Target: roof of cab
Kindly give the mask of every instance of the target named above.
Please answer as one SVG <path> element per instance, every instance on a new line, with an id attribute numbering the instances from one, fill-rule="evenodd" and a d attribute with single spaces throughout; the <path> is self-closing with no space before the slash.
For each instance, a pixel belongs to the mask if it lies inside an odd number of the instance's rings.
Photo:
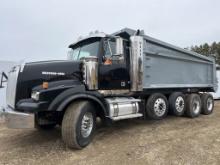
<path id="1" fill-rule="evenodd" d="M 84 37 L 79 37 L 78 40 L 70 45 L 68 46 L 71 47 L 80 42 L 90 38 L 103 38 L 107 36 L 108 35 L 102 32 L 94 32 L 96 33 L 91 33 L 88 35 Z"/>

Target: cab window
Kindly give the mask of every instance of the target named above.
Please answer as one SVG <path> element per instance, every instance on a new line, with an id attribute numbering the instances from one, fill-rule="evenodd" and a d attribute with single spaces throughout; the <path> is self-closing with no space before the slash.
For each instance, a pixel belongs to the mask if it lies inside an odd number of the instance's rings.
<path id="1" fill-rule="evenodd" d="M 119 56 L 115 56 L 116 54 L 116 42 L 114 38 L 106 38 L 104 41 L 104 52 L 103 63 L 106 64 L 110 64 L 114 63 L 112 64 L 124 63 L 124 55 Z"/>
<path id="2" fill-rule="evenodd" d="M 116 44 L 115 40 L 111 39 L 106 39 L 104 42 L 104 52 L 105 50 L 104 56 L 106 57 L 110 57 L 108 58 L 112 57 L 112 55 L 116 54 Z"/>

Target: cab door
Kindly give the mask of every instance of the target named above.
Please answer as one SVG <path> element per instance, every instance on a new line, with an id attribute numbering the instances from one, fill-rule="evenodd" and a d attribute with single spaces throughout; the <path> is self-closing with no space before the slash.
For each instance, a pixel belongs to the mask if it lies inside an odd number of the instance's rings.
<path id="1" fill-rule="evenodd" d="M 129 89 L 130 87 L 129 65 L 129 52 L 127 48 L 126 50 L 127 45 L 126 41 L 123 42 L 124 52 L 124 54 L 120 55 L 116 55 L 116 43 L 114 39 L 104 39 L 103 42 L 103 51 L 101 60 L 99 63 L 99 89 L 104 90 L 124 89 Z"/>

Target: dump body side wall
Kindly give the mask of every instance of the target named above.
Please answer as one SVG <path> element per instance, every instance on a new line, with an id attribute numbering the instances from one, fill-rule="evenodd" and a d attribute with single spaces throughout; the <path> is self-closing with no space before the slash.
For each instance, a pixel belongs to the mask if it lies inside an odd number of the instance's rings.
<path id="1" fill-rule="evenodd" d="M 159 43 L 146 37 L 144 40 L 144 56 L 143 62 L 144 66 L 143 81 L 143 89 L 166 88 L 207 88 L 212 90 L 216 90 L 217 85 L 216 81 L 216 77 L 215 62 L 214 58 L 208 58 L 201 55 L 192 53 L 183 49 L 176 49 L 168 44 L 160 42 Z"/>

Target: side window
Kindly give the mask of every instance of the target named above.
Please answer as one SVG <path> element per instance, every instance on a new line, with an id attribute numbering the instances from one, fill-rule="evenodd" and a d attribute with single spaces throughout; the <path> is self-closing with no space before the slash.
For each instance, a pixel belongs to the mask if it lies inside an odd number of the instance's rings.
<path id="1" fill-rule="evenodd" d="M 73 60 L 77 60 L 78 58 L 79 53 L 80 49 L 81 48 L 78 48 L 74 50 L 72 56 Z"/>
<path id="2" fill-rule="evenodd" d="M 80 48 L 76 48 L 76 49 L 69 48 L 68 52 L 67 56 L 68 54 L 68 60 L 74 60 L 74 61 L 78 59 L 78 55 L 79 55 Z"/>
<path id="3" fill-rule="evenodd" d="M 124 58 L 123 54 L 122 56 L 116 56 L 116 43 L 115 39 L 106 39 L 104 42 L 104 55 L 103 62 L 104 64 L 107 60 L 108 61 L 107 64 L 118 63 L 124 63 Z"/>
<path id="4" fill-rule="evenodd" d="M 104 42 L 104 52 L 105 50 L 104 56 L 109 58 L 113 56 L 112 55 L 116 54 L 116 44 L 114 40 L 112 39 L 106 39 Z"/>

